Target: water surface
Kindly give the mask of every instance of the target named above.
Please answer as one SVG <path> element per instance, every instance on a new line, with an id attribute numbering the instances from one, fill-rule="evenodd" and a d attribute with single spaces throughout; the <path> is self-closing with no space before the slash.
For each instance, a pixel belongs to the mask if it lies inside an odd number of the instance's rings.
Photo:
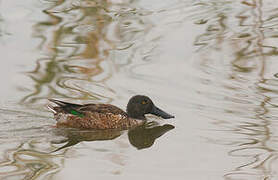
<path id="1" fill-rule="evenodd" d="M 223 179 L 232 180 L 277 179 L 278 156 L 277 151 L 277 108 L 278 104 L 277 57 L 278 18 L 277 2 L 273 0 L 232 1 L 222 0 L 175 0 L 158 1 L 154 0 L 110 0 L 105 1 L 75 0 L 38 1 L 0 0 L 0 49 L 2 60 L 0 71 L 1 86 L 0 91 L 0 179 L 108 179 L 143 179 L 183 179 L 214 180 Z M 176 116 L 176 119 L 162 120 L 149 115 L 149 123 L 131 131 L 80 131 L 73 129 L 54 129 L 55 122 L 52 115 L 45 107 L 48 97 L 78 103 L 111 103 L 124 109 L 129 98 L 136 94 L 144 94 L 150 96 L 157 106 Z"/>

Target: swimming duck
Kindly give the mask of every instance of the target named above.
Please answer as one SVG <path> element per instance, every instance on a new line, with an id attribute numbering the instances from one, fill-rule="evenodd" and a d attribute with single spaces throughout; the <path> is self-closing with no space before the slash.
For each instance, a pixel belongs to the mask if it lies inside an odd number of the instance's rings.
<path id="1" fill-rule="evenodd" d="M 48 108 L 54 113 L 54 117 L 57 122 L 57 127 L 67 127 L 83 129 L 127 129 L 143 124 L 146 120 L 145 114 L 153 114 L 157 116 L 161 117 L 165 119 L 174 118 L 173 116 L 156 107 L 150 98 L 146 96 L 142 95 L 138 95 L 131 97 L 128 103 L 126 112 L 115 106 L 110 104 L 83 104 L 85 105 L 78 104 L 74 104 L 53 99 L 48 99 L 57 106 L 48 105 Z"/>

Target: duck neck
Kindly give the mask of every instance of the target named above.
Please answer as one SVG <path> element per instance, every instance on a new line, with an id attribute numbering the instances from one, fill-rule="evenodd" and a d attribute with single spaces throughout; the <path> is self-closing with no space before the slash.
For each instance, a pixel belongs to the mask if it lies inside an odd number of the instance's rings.
<path id="1" fill-rule="evenodd" d="M 145 115 L 140 113 L 136 113 L 136 111 L 130 111 L 132 112 L 128 111 L 127 110 L 128 117 L 135 119 L 143 120 L 147 120 L 146 119 Z"/>

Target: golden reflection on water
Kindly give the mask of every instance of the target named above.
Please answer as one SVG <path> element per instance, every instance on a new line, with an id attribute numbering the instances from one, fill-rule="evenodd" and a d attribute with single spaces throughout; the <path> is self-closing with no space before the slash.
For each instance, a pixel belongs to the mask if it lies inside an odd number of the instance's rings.
<path id="1" fill-rule="evenodd" d="M 238 137 L 238 141 L 234 139 L 230 141 L 213 139 L 208 140 L 213 143 L 230 145 L 232 149 L 228 155 L 236 158 L 245 157 L 251 160 L 243 162 L 228 173 L 224 175 L 224 179 L 261 179 L 272 179 L 276 173 L 275 165 L 278 157 L 277 151 L 274 128 L 276 123 L 272 121 L 273 114 L 278 112 L 274 108 L 276 104 L 271 104 L 273 98 L 277 97 L 277 80 L 275 76 L 275 71 L 271 72 L 272 57 L 277 56 L 277 48 L 275 44 L 271 45 L 271 41 L 277 39 L 277 9 L 272 9 L 271 4 L 261 0 L 254 0 L 252 1 L 240 1 L 240 3 L 231 3 L 234 5 L 237 4 L 241 10 L 232 16 L 229 13 L 229 5 L 231 2 L 226 1 L 215 3 L 221 7 L 220 11 L 215 11 L 214 20 L 198 20 L 199 24 L 206 27 L 206 32 L 196 38 L 195 45 L 203 47 L 198 51 L 208 53 L 214 52 L 214 59 L 219 51 L 225 52 L 229 47 L 227 54 L 231 54 L 233 56 L 224 56 L 221 60 L 224 66 L 227 72 L 219 72 L 227 78 L 229 85 L 222 80 L 219 85 L 226 90 L 221 90 L 227 93 L 224 98 L 232 104 L 242 107 L 230 106 L 226 111 L 226 117 L 231 120 L 217 119 L 214 123 L 218 128 L 231 133 L 234 137 Z M 201 64 L 205 72 L 213 74 L 216 73 L 209 70 L 213 65 L 208 63 L 217 61 L 206 56 L 202 58 Z M 201 4 L 204 8 L 211 6 L 218 8 L 211 2 Z M 225 67 L 225 63 L 233 65 L 230 67 Z M 230 60 L 230 62 L 225 62 L 225 58 Z M 232 117 L 236 115 L 237 119 Z"/>
<path id="2" fill-rule="evenodd" d="M 139 46 L 146 45 L 140 42 L 140 39 L 146 32 L 149 27 L 148 23 L 144 22 L 143 18 L 140 13 L 144 16 L 144 11 L 130 8 L 128 2 L 116 3 L 108 1 L 91 1 L 65 1 L 49 2 L 49 7 L 43 11 L 47 17 L 46 20 L 40 22 L 34 25 L 34 32 L 33 36 L 41 41 L 38 48 L 42 53 L 43 57 L 37 60 L 35 69 L 26 74 L 33 80 L 33 88 L 27 87 L 30 93 L 23 98 L 21 102 L 25 104 L 29 103 L 33 104 L 37 101 L 56 96 L 65 98 L 86 100 L 91 99 L 100 102 L 111 102 L 116 93 L 113 89 L 106 84 L 106 81 L 111 78 L 113 73 L 117 68 L 131 63 L 133 57 Z M 110 54 L 115 51 L 120 55 L 113 58 L 114 54 Z"/>
<path id="3" fill-rule="evenodd" d="M 43 11 L 47 17 L 46 20 L 38 23 L 34 27 L 34 37 L 39 38 L 41 42 L 38 48 L 42 53 L 44 57 L 38 59 L 35 69 L 27 73 L 30 78 L 34 81 L 34 88 L 31 89 L 31 93 L 22 99 L 23 103 L 29 102 L 34 103 L 38 100 L 56 96 L 67 98 L 82 99 L 107 99 L 106 101 L 110 101 L 108 97 L 105 97 L 101 94 L 95 91 L 90 91 L 89 89 L 82 87 L 85 83 L 89 84 L 91 89 L 100 89 L 101 92 L 109 91 L 113 94 L 113 90 L 106 87 L 103 82 L 111 76 L 109 66 L 104 75 L 104 70 L 101 64 L 107 57 L 113 44 L 106 39 L 105 27 L 111 23 L 111 17 L 104 10 L 110 6 L 106 1 L 92 2 L 94 1 L 76 1 L 71 4 L 70 1 L 58 1 L 56 2 L 49 2 L 51 6 Z M 93 78 L 103 74 L 97 79 Z"/>
<path id="4" fill-rule="evenodd" d="M 50 179 L 54 173 L 58 172 L 62 165 L 62 157 L 52 155 L 48 153 L 43 153 L 35 150 L 35 146 L 41 142 L 31 142 L 27 144 L 24 143 L 18 144 L 16 148 L 7 149 L 3 154 L 4 159 L 0 162 L 0 175 L 1 179 L 37 179 L 39 178 Z"/>

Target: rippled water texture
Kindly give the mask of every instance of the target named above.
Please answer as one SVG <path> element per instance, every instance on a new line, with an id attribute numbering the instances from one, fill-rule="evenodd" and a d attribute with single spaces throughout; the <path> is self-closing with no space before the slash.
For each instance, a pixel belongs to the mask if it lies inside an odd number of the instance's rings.
<path id="1" fill-rule="evenodd" d="M 162 0 L 69 0 L 65 1 L 61 0 L 0 0 L 0 54 L 2 63 L 0 67 L 0 179 L 6 180 L 31 179 L 75 180 L 80 179 L 146 179 L 243 180 L 278 180 L 278 120 L 278 64 L 277 60 L 278 50 L 278 2 L 274 0 Z M 163 120 L 150 116 L 148 124 L 129 131 L 79 131 L 75 129 L 55 129 L 53 115 L 45 108 L 48 97 L 79 103 L 111 103 L 124 109 L 129 98 L 136 94 L 144 94 L 150 96 L 157 106 L 176 116 L 175 119 Z"/>

